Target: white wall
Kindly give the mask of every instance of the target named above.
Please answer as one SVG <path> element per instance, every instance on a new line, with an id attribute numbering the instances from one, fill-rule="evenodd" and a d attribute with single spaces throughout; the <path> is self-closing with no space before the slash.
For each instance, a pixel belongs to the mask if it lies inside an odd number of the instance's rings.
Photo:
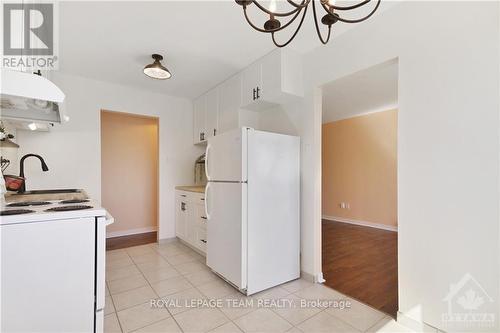
<path id="1" fill-rule="evenodd" d="M 499 284 L 500 241 L 499 212 L 499 6 L 497 2 L 403 2 L 333 40 L 329 44 L 304 55 L 306 96 L 303 104 L 285 110 L 288 119 L 268 116 L 261 123 L 262 127 L 279 129 L 280 125 L 289 123 L 287 131 L 296 130 L 302 141 L 302 271 L 319 276 L 321 269 L 321 86 L 336 79 L 394 58 L 399 60 L 399 101 L 398 174 L 399 268 L 399 309 L 405 316 L 445 330 L 454 330 L 441 321 L 441 315 L 448 310 L 444 300 L 451 284 L 458 282 L 464 274 L 471 273 L 494 300 L 480 309 L 497 315 L 496 327 L 489 330 L 498 331 L 500 289 Z"/>
<path id="2" fill-rule="evenodd" d="M 160 187 L 159 200 L 159 239 L 175 237 L 174 211 L 174 186 L 193 183 L 193 164 L 196 157 L 203 153 L 203 149 L 192 145 L 192 103 L 188 100 L 139 90 L 134 88 L 58 73 L 52 73 L 51 78 L 66 94 L 65 106 L 71 121 L 63 126 L 56 126 L 50 133 L 18 131 L 17 140 L 20 145 L 19 156 L 29 153 L 39 153 L 45 160 L 50 170 L 42 173 L 38 160 L 28 159 L 25 164 L 28 189 L 45 188 L 84 188 L 91 197 L 100 200 L 101 192 L 100 109 L 159 117 L 159 139 Z M 130 192 L 142 184 L 130 183 Z"/>

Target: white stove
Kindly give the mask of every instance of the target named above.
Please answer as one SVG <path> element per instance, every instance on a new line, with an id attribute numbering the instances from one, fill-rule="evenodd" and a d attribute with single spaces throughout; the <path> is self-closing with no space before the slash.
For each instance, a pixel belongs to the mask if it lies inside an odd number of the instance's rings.
<path id="1" fill-rule="evenodd" d="M 28 201 L 4 204 L 0 208 L 0 225 L 7 224 L 33 222 L 43 219 L 50 219 L 73 218 L 93 216 L 106 216 L 106 211 L 96 202 L 90 199 L 84 199 L 80 200 L 64 200 L 42 201 Z"/>
<path id="2" fill-rule="evenodd" d="M 114 222 L 113 218 L 96 202 L 90 199 L 82 201 L 51 201 L 5 204 L 1 206 L 0 221 L 1 253 L 0 271 L 1 275 L 1 316 L 0 332 L 56 332 L 103 332 L 105 289 L 105 244 L 106 226 Z"/>

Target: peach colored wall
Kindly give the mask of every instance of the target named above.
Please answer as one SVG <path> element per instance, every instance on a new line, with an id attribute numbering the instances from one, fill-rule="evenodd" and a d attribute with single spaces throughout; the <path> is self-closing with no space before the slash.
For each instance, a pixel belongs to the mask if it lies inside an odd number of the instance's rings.
<path id="1" fill-rule="evenodd" d="M 322 212 L 324 216 L 337 217 L 392 226 L 397 226 L 397 110 L 390 110 L 322 124 Z M 342 209 L 339 205 L 343 202 L 350 204 L 348 209 Z"/>
<path id="2" fill-rule="evenodd" d="M 158 221 L 158 118 L 131 115 L 124 113 L 101 111 L 101 147 L 102 203 L 115 219 L 115 223 L 106 228 L 109 233 L 146 230 L 156 228 Z"/>

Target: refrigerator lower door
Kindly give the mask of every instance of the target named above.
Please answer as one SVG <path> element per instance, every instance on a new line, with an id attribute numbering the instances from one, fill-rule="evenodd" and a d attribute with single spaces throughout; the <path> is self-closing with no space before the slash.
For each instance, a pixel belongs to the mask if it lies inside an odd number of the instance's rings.
<path id="1" fill-rule="evenodd" d="M 246 149 L 247 145 L 247 133 L 250 129 L 244 128 L 227 132 L 209 139 L 207 144 L 205 169 L 208 181 L 247 181 L 247 166 L 246 159 L 247 153 Z"/>
<path id="2" fill-rule="evenodd" d="M 246 208 L 247 184 L 243 183 L 208 183 L 206 190 L 207 238 L 207 265 L 213 270 L 235 286 L 240 289 L 246 289 L 246 250 L 247 246 L 246 241 Z"/>
<path id="3" fill-rule="evenodd" d="M 259 131 L 249 132 L 248 143 L 248 226 L 247 230 L 248 244 L 248 279 L 247 294 L 252 294 L 300 277 L 300 158 L 300 142 L 298 137 L 277 134 Z"/>

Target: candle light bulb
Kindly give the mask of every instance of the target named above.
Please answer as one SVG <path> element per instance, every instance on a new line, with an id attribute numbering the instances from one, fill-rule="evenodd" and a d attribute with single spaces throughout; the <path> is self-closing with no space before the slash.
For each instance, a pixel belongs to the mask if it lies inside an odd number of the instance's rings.
<path id="1" fill-rule="evenodd" d="M 276 12 L 277 8 L 277 4 L 276 1 L 278 0 L 271 0 L 270 3 L 269 7 L 269 11 L 274 12 L 272 13 Z"/>

